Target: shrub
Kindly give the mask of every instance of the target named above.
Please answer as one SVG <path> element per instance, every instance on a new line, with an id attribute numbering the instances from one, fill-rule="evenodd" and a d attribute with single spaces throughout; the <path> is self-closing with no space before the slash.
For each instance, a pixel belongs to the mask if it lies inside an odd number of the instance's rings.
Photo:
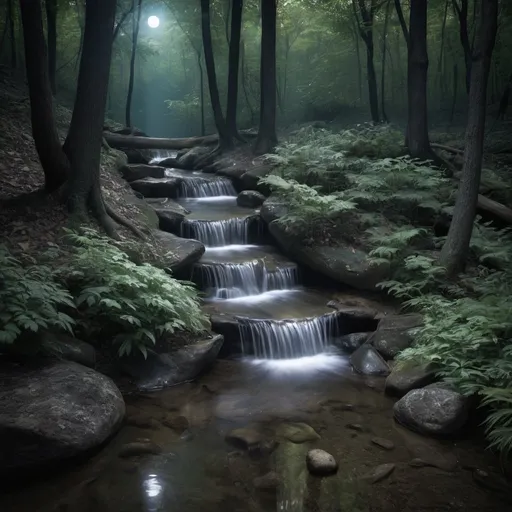
<path id="1" fill-rule="evenodd" d="M 55 280 L 56 276 L 55 272 L 48 266 L 32 264 L 25 266 L 17 259 L 15 259 L 5 247 L 0 247 L 0 343 L 11 344 L 15 342 L 26 333 L 34 333 L 42 330 L 53 329 L 71 332 L 75 321 L 61 310 L 75 307 L 72 295 Z"/>
<path id="2" fill-rule="evenodd" d="M 189 283 L 179 281 L 171 277 L 163 270 L 148 264 L 137 265 L 129 259 L 128 255 L 107 239 L 90 230 L 86 230 L 83 234 L 68 232 L 68 237 L 73 247 L 73 256 L 68 273 L 68 278 L 75 282 L 74 289 L 77 307 L 82 314 L 81 325 L 90 330 L 115 333 L 115 341 L 120 344 L 119 355 L 129 354 L 138 349 L 146 358 L 148 347 L 154 346 L 160 336 L 182 330 L 197 333 L 207 329 L 208 322 L 200 308 L 196 289 Z"/>

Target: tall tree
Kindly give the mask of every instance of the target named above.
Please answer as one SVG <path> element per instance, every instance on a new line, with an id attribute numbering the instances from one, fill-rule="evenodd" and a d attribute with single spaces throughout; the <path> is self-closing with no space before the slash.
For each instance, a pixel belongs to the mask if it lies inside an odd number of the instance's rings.
<path id="1" fill-rule="evenodd" d="M 377 123 L 380 122 L 379 109 L 378 92 L 376 74 L 374 62 L 374 48 L 373 29 L 375 14 L 378 8 L 377 0 L 370 0 L 370 4 L 368 8 L 365 0 L 352 0 L 354 15 L 357 21 L 357 26 L 361 37 L 366 45 L 367 63 L 367 77 L 371 116 L 373 121 Z"/>
<path id="2" fill-rule="evenodd" d="M 8 7 L 7 14 L 8 17 L 6 22 L 9 24 L 10 42 L 10 48 L 11 52 L 10 57 L 10 64 L 12 69 L 16 69 L 17 65 L 16 40 L 14 18 L 14 0 L 7 0 L 8 3 L 7 6 Z"/>
<path id="3" fill-rule="evenodd" d="M 386 66 L 387 43 L 388 29 L 389 20 L 390 12 L 390 4 L 391 0 L 387 0 L 382 40 L 382 55 L 381 78 L 381 94 L 382 116 L 383 120 L 385 123 L 389 122 L 385 106 L 385 88 Z"/>
<path id="4" fill-rule="evenodd" d="M 231 136 L 239 138 L 236 122 L 237 118 L 238 89 L 239 81 L 240 45 L 242 21 L 243 0 L 232 0 L 231 11 L 231 30 L 229 42 L 229 50 L 228 89 L 226 120 L 227 128 Z"/>
<path id="5" fill-rule="evenodd" d="M 276 37 L 277 15 L 277 0 L 261 0 L 261 21 L 262 27 L 261 44 L 260 67 L 260 118 L 258 135 L 254 150 L 256 154 L 263 154 L 272 150 L 277 143 L 276 122 L 276 116 L 277 94 L 276 88 L 277 80 L 276 57 Z"/>
<path id="6" fill-rule="evenodd" d="M 55 96 L 56 93 L 56 72 L 57 50 L 57 8 L 58 10 L 57 0 L 45 0 L 47 23 L 48 56 L 49 76 L 52 92 Z"/>
<path id="7" fill-rule="evenodd" d="M 408 56 L 408 122 L 406 140 L 410 155 L 415 158 L 427 159 L 432 157 L 433 153 L 430 146 L 428 130 L 427 107 L 427 79 L 429 63 L 427 49 L 427 6 L 428 0 L 411 0 L 410 7 L 410 14 Z"/>
<path id="8" fill-rule="evenodd" d="M 399 0 L 394 0 L 395 5 L 395 9 L 397 13 L 397 14 L 405 41 L 407 46 L 409 45 L 409 32 L 405 19 L 401 5 L 401 1 Z"/>
<path id="9" fill-rule="evenodd" d="M 472 50 L 468 30 L 468 8 L 469 0 L 460 0 L 460 5 L 458 0 L 452 0 L 453 8 L 457 15 L 459 23 L 459 35 L 464 54 L 466 85 L 467 92 L 469 92 L 470 84 L 470 79 L 472 63 Z"/>
<path id="10" fill-rule="evenodd" d="M 20 4 L 24 41 L 26 68 L 31 108 L 31 115 L 32 133 L 36 147 L 45 176 L 45 188 L 49 193 L 56 190 L 66 181 L 69 164 L 62 150 L 54 118 L 52 92 L 50 86 L 47 50 L 44 33 L 42 12 L 40 0 L 20 0 Z"/>
<path id="11" fill-rule="evenodd" d="M 233 144 L 231 135 L 228 130 L 221 106 L 217 82 L 211 32 L 210 0 L 201 0 L 201 22 L 203 45 L 210 97 L 214 118 L 219 137 L 219 149 L 223 150 L 231 148 Z"/>
<path id="12" fill-rule="evenodd" d="M 448 236 L 441 252 L 440 261 L 450 274 L 454 274 L 464 269 L 468 252 L 477 206 L 482 166 L 488 80 L 497 29 L 498 7 L 498 0 L 486 0 L 481 2 L 477 39 L 473 55 L 469 95 L 468 115 L 462 175 Z"/>
<path id="13" fill-rule="evenodd" d="M 125 113 L 125 123 L 127 127 L 132 127 L 131 110 L 133 91 L 134 85 L 135 63 L 140 23 L 142 8 L 142 0 L 138 0 L 137 8 L 137 12 L 135 12 L 135 0 L 132 0 L 133 23 L 132 24 L 132 44 L 130 64 L 130 69 L 129 80 Z"/>

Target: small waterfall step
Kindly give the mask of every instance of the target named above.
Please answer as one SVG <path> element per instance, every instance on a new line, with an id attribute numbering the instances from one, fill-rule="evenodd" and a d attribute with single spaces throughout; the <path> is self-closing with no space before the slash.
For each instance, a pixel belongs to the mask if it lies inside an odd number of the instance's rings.
<path id="1" fill-rule="evenodd" d="M 179 151 L 173 150 L 147 150 L 149 154 L 149 164 L 153 164 L 155 165 L 168 158 L 176 158 Z"/>
<path id="2" fill-rule="evenodd" d="M 207 249 L 200 261 L 194 267 L 194 280 L 199 283 L 202 288 L 207 290 L 207 298 L 227 299 L 258 295 L 269 291 L 291 289 L 297 287 L 299 283 L 298 266 L 280 254 L 271 246 L 242 245 Z"/>

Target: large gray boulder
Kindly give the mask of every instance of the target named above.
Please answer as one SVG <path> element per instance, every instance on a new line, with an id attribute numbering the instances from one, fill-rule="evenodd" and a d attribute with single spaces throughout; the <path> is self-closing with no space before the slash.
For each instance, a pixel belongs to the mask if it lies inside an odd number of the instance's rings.
<path id="1" fill-rule="evenodd" d="M 201 257 L 205 251 L 205 245 L 198 241 L 191 239 L 185 239 L 164 231 L 156 230 L 153 233 L 155 237 L 163 246 L 165 253 L 164 260 L 153 263 L 157 266 L 163 267 L 173 272 L 182 271 L 192 267 Z"/>
<path id="2" fill-rule="evenodd" d="M 187 151 L 183 154 L 178 154 L 177 161 L 178 167 L 185 169 L 195 169 L 201 159 L 205 157 L 215 149 L 211 146 L 197 146 Z"/>
<path id="3" fill-rule="evenodd" d="M 345 352 L 350 354 L 354 352 L 367 341 L 368 337 L 373 333 L 365 332 L 358 332 L 344 335 L 338 337 L 333 340 L 333 344 Z"/>
<path id="4" fill-rule="evenodd" d="M 426 365 L 417 365 L 419 366 L 405 367 L 398 367 L 394 368 L 391 374 L 387 377 L 385 387 L 386 394 L 399 397 L 403 396 L 413 389 L 420 389 L 434 382 L 436 378 L 436 374 L 430 366 Z"/>
<path id="5" fill-rule="evenodd" d="M 354 370 L 358 373 L 366 375 L 381 376 L 386 376 L 390 373 L 390 369 L 387 363 L 371 345 L 367 344 L 363 344 L 350 356 L 350 362 Z"/>
<path id="6" fill-rule="evenodd" d="M 151 198 L 147 200 L 151 208 L 153 208 L 159 219 L 159 226 L 161 230 L 173 233 L 179 233 L 181 223 L 190 212 L 178 203 L 169 198 Z"/>
<path id="7" fill-rule="evenodd" d="M 121 359 L 122 369 L 135 380 L 136 387 L 141 390 L 151 390 L 174 385 L 192 380 L 214 363 L 223 344 L 223 338 L 220 334 L 209 338 L 190 342 L 164 353 L 149 352 L 146 360 L 140 353 Z"/>
<path id="8" fill-rule="evenodd" d="M 0 473 L 9 473 L 16 470 L 26 470 L 41 465 L 76 456 L 100 445 L 118 429 L 124 417 L 125 405 L 121 394 L 111 379 L 91 369 L 73 362 L 44 360 L 36 363 L 17 364 L 5 362 L 0 363 L 0 449 Z"/>
<path id="9" fill-rule="evenodd" d="M 254 190 L 244 190 L 238 195 L 237 200 L 237 205 L 243 207 L 256 208 L 262 205 L 265 200 L 265 196 L 259 192 Z"/>
<path id="10" fill-rule="evenodd" d="M 464 426 L 467 421 L 470 405 L 468 398 L 453 390 L 436 385 L 432 385 L 425 388 L 412 390 L 395 403 L 393 411 L 395 419 L 404 426 L 419 433 L 429 435 L 442 435 L 454 433 Z"/>
<path id="11" fill-rule="evenodd" d="M 423 318 L 421 314 L 411 313 L 412 314 L 393 315 L 389 315 L 385 317 L 380 321 L 376 331 L 372 337 L 371 342 L 373 345 L 386 360 L 393 359 L 398 353 L 407 348 L 412 344 L 413 338 L 411 334 L 412 329 L 419 327 L 423 324 Z"/>

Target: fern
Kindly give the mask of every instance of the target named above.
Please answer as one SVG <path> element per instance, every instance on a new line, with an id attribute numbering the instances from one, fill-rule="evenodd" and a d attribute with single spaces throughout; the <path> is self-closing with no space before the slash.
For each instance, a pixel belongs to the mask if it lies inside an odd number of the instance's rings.
<path id="1" fill-rule="evenodd" d="M 51 268 L 41 265 L 35 265 L 23 266 L 21 262 L 13 257 L 3 245 L 0 249 L 0 344 L 13 344 L 26 333 L 35 333 L 43 330 L 54 329 L 71 332 L 75 321 L 67 314 L 63 310 L 75 307 L 72 295 L 56 281 L 56 274 Z"/>

